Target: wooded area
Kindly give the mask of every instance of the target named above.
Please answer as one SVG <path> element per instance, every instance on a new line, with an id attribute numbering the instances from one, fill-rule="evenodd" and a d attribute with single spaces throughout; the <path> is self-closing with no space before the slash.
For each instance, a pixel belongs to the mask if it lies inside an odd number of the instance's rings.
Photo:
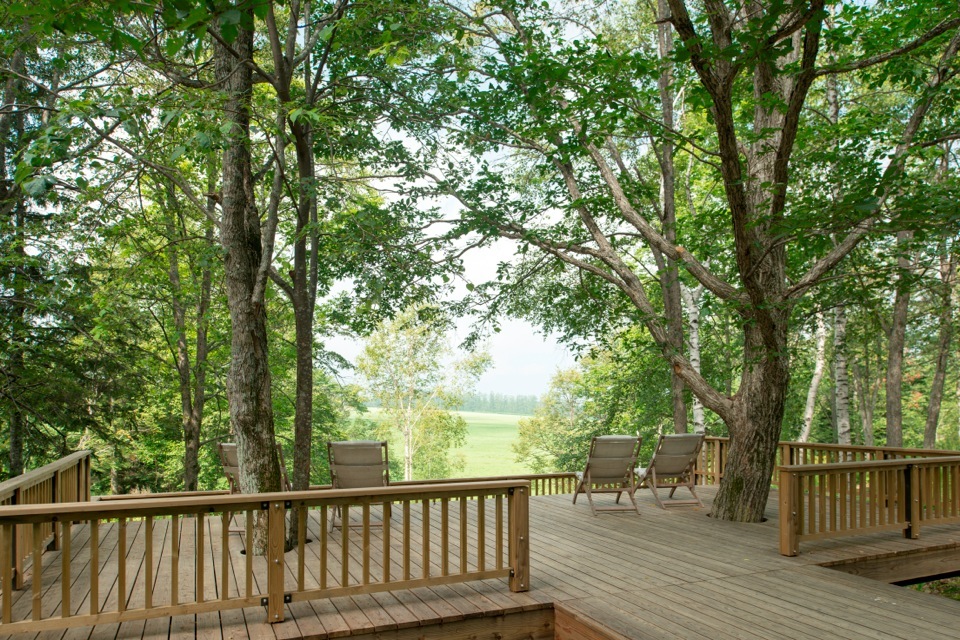
<path id="1" fill-rule="evenodd" d="M 478 319 L 477 341 L 504 316 L 521 317 L 585 350 L 579 371 L 561 373 L 527 429 L 531 454 L 547 466 L 573 465 L 593 433 L 703 430 L 732 438 L 727 467 L 712 513 L 721 518 L 758 522 L 764 513 L 778 440 L 796 437 L 850 443 L 960 448 L 960 379 L 956 362 L 957 163 L 960 20 L 955 3 L 693 2 L 504 2 L 191 0 L 2 3 L 0 26 L 0 224 L 0 398 L 8 476 L 79 448 L 94 449 L 104 491 L 204 489 L 220 482 L 214 443 L 236 440 L 245 491 L 278 490 L 277 440 L 291 453 L 295 490 L 325 477 L 322 442 L 360 433 L 347 417 L 363 396 L 338 377 L 350 364 L 323 346 L 333 334 L 367 335 L 414 303 Z M 517 251 L 490 282 L 472 282 L 462 255 L 506 241 Z"/>

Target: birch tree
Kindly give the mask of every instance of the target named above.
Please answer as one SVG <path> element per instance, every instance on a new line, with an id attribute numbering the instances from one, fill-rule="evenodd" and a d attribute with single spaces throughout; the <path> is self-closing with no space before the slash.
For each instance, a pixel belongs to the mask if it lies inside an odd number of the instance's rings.
<path id="1" fill-rule="evenodd" d="M 390 426 L 398 430 L 402 446 L 403 473 L 405 481 L 414 479 L 418 454 L 425 449 L 431 449 L 435 456 L 445 457 L 448 449 L 463 440 L 466 426 L 462 418 L 450 415 L 450 410 L 459 406 L 490 363 L 489 354 L 478 350 L 456 360 L 448 341 L 447 332 L 451 328 L 443 320 L 436 308 L 423 305 L 412 305 L 392 320 L 383 321 L 368 339 L 363 352 L 357 361 L 357 368 L 371 397 L 379 402 Z"/>

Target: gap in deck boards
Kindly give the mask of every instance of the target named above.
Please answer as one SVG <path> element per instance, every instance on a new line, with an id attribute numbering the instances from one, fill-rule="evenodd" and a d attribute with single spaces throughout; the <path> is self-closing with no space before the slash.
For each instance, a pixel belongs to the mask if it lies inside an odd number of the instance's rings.
<path id="1" fill-rule="evenodd" d="M 826 563 L 821 566 L 851 574 L 901 586 L 906 586 L 960 576 L 960 544 L 953 544 L 931 549 L 914 550 L 837 563 Z"/>

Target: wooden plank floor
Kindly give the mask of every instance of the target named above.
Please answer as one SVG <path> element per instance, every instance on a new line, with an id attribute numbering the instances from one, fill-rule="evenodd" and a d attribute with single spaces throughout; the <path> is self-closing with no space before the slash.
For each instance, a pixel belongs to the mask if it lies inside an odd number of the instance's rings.
<path id="1" fill-rule="evenodd" d="M 648 491 L 638 493 L 642 514 L 608 513 L 593 518 L 584 498 L 573 506 L 569 496 L 534 497 L 530 504 L 531 591 L 511 594 L 504 579 L 289 604 L 283 624 L 267 625 L 262 607 L 15 636 L 48 640 L 90 640 L 141 638 L 265 639 L 328 638 L 380 633 L 471 619 L 480 630 L 492 616 L 557 608 L 569 619 L 603 624 L 612 638 L 935 638 L 960 628 L 960 603 L 824 568 L 817 565 L 932 548 L 960 547 L 960 526 L 925 527 L 919 540 L 904 540 L 895 532 L 801 544 L 801 555 L 785 559 L 777 553 L 777 495 L 772 493 L 765 523 L 748 525 L 713 520 L 707 516 L 714 488 L 700 489 L 708 508 L 679 507 L 666 511 L 656 508 Z M 223 569 L 227 570 L 232 594 L 243 591 L 242 536 L 230 535 L 230 564 L 220 565 L 220 521 L 213 517 L 206 521 L 204 572 L 207 598 L 217 598 Z M 75 610 L 89 611 L 85 573 L 90 571 L 90 532 L 85 525 L 73 529 L 71 602 Z M 108 610 L 116 606 L 116 569 L 104 561 L 118 545 L 117 525 L 101 526 L 99 549 L 101 572 L 100 600 Z M 143 523 L 128 523 L 127 579 L 135 598 L 143 598 L 141 584 L 145 580 Z M 170 591 L 170 520 L 156 521 L 153 576 L 158 593 Z M 179 521 L 181 550 L 178 588 L 185 598 L 193 596 L 195 528 L 192 518 Z M 60 605 L 60 552 L 44 554 L 43 610 L 55 613 Z M 14 595 L 14 619 L 27 618 L 32 603 L 30 574 L 25 589 Z M 294 552 L 288 556 L 288 577 L 296 574 Z M 316 539 L 320 523 L 310 522 L 311 536 Z M 254 583 L 254 594 L 266 586 Z"/>

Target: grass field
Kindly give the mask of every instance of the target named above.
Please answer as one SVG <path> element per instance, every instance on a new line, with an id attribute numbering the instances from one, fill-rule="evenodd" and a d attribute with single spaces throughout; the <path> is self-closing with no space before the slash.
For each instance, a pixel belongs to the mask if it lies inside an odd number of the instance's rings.
<path id="1" fill-rule="evenodd" d="M 456 477 L 492 476 L 530 473 L 525 467 L 516 461 L 511 445 L 516 440 L 518 429 L 518 421 L 525 416 L 468 412 L 459 412 L 468 424 L 467 442 L 464 447 L 453 450 L 453 454 L 462 454 L 467 465 Z"/>
<path id="2" fill-rule="evenodd" d="M 518 430 L 518 421 L 525 416 L 516 415 L 470 412 L 457 412 L 467 421 L 468 431 L 465 446 L 451 450 L 452 455 L 462 455 L 465 462 L 464 469 L 456 473 L 454 477 L 479 477 L 529 473 L 525 466 L 517 463 L 511 446 L 516 439 Z M 369 416 L 376 419 L 380 409 L 370 408 Z"/>

